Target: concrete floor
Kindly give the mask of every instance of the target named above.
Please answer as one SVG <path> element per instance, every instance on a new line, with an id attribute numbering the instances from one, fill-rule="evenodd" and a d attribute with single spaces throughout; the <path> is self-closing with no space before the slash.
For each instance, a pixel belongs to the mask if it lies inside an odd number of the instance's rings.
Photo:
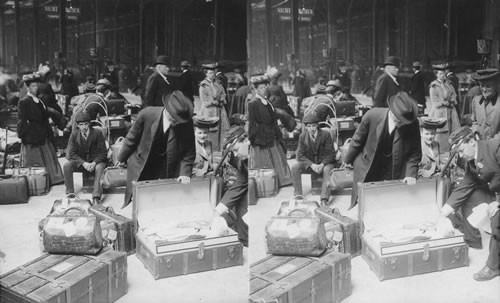
<path id="1" fill-rule="evenodd" d="M 225 302 L 230 303 L 239 302 L 243 303 L 248 301 L 248 249 L 244 248 L 244 265 L 200 273 L 163 279 L 155 280 L 135 255 L 128 256 L 128 293 L 116 302 L 121 303 L 154 302 L 205 302 L 209 303 L 216 302 Z M 37 196 L 31 197 L 28 204 L 6 205 L 0 205 L 0 275 L 7 272 L 36 258 L 41 255 L 38 232 L 38 222 L 47 215 L 54 201 L 65 196 L 65 185 L 58 185 L 51 188 L 50 193 L 44 196 Z M 121 209 L 123 198 L 123 193 L 103 195 L 104 205 L 113 207 L 116 212 L 130 218 L 132 213 L 132 203 L 126 209 Z M 81 187 L 81 178 L 78 173 L 75 177 L 75 189 L 77 193 Z M 79 197 L 91 199 L 91 194 L 79 193 Z M 66 160 L 60 159 L 61 164 Z"/>
<path id="2" fill-rule="evenodd" d="M 352 295 L 344 300 L 343 303 L 374 303 L 378 302 L 389 303 L 397 302 L 414 303 L 421 302 L 432 303 L 443 302 L 466 303 L 500 303 L 500 277 L 484 282 L 476 282 L 471 276 L 483 267 L 488 255 L 488 249 L 484 248 L 481 250 L 469 249 L 470 266 L 410 277 L 383 281 L 379 281 L 361 256 L 356 257 L 352 259 Z M 265 231 L 265 226 L 270 217 L 276 214 L 282 201 L 286 201 L 293 197 L 293 187 L 289 186 L 281 189 L 278 195 L 274 197 L 259 199 L 257 205 L 249 206 L 250 234 L 250 248 L 249 263 L 252 264 L 266 256 Z M 344 191 L 342 195 L 335 196 L 331 206 L 339 209 L 343 215 L 357 219 L 357 206 L 347 212 L 350 202 L 350 191 Z M 302 175 L 304 193 L 307 199 L 319 201 L 319 195 L 313 196 L 310 192 L 311 185 L 309 175 Z M 488 248 L 489 236 L 482 241 Z M 290 165 L 296 160 L 289 160 Z"/>

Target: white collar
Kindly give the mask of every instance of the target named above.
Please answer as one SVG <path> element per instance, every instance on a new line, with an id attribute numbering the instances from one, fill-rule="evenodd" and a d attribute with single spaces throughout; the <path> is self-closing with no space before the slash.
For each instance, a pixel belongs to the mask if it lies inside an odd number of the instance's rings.
<path id="1" fill-rule="evenodd" d="M 417 70 L 413 73 L 416 74 L 420 72 L 420 70 Z"/>
<path id="2" fill-rule="evenodd" d="M 258 94 L 256 94 L 256 97 L 265 105 L 267 105 L 269 103 L 267 99 L 266 98 L 261 96 Z"/>
<path id="3" fill-rule="evenodd" d="M 163 109 L 162 115 L 163 123 L 163 130 L 164 134 L 171 126 L 171 123 L 167 115 L 166 110 L 167 109 Z"/>
<path id="4" fill-rule="evenodd" d="M 387 118 L 388 120 L 388 130 L 389 134 L 393 134 L 392 133 L 395 129 L 396 128 L 396 124 L 392 118 L 391 117 L 391 113 L 393 116 L 393 113 L 389 111 L 388 114 Z"/>

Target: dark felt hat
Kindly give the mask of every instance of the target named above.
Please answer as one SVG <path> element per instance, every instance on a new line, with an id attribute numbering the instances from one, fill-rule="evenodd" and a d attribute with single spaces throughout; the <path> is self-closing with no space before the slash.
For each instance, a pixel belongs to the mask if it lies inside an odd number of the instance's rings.
<path id="1" fill-rule="evenodd" d="M 76 123 L 85 122 L 89 122 L 91 121 L 91 117 L 90 116 L 86 111 L 83 110 L 79 112 L 75 115 L 75 121 Z"/>
<path id="2" fill-rule="evenodd" d="M 447 122 L 446 118 L 437 118 L 421 117 L 420 119 L 419 117 L 420 123 L 420 127 L 426 129 L 437 129 L 441 128 L 445 126 Z"/>
<path id="3" fill-rule="evenodd" d="M 197 116 L 197 115 L 193 117 L 193 123 L 195 127 L 206 129 L 215 127 L 218 125 L 219 119 L 218 117 L 211 117 Z"/>
<path id="4" fill-rule="evenodd" d="M 251 76 L 250 81 L 251 83 L 255 85 L 263 83 L 269 83 L 269 78 L 267 75 L 263 73 L 258 73 L 260 74 L 255 74 Z"/>
<path id="5" fill-rule="evenodd" d="M 488 69 L 479 70 L 472 74 L 471 76 L 473 80 L 479 81 L 483 81 L 492 79 L 496 78 L 500 75 L 500 71 L 498 69 L 492 68 L 486 68 Z"/>
<path id="6" fill-rule="evenodd" d="M 171 116 L 179 123 L 184 123 L 188 121 L 192 118 L 193 114 L 193 104 L 191 100 L 186 97 L 181 91 L 176 90 L 170 94 L 165 94 L 162 99 L 163 99 L 163 103 L 165 107 Z"/>
<path id="7" fill-rule="evenodd" d="M 169 59 L 168 57 L 164 55 L 159 55 L 161 56 L 158 56 L 153 64 L 155 66 L 159 64 L 166 65 L 168 66 L 169 64 Z"/>
<path id="8" fill-rule="evenodd" d="M 414 122 L 417 118 L 418 110 L 417 102 L 412 98 L 405 92 L 398 92 L 397 94 L 393 95 L 388 98 L 388 104 L 391 111 L 402 124 L 410 124 Z"/>
<path id="9" fill-rule="evenodd" d="M 317 88 L 316 93 L 319 94 L 326 94 L 327 87 L 323 85 L 321 85 L 321 84 L 317 86 Z"/>
<path id="10" fill-rule="evenodd" d="M 384 66 L 391 65 L 400 67 L 400 59 L 398 57 L 394 56 L 388 56 L 385 60 L 384 62 Z"/>
<path id="11" fill-rule="evenodd" d="M 318 116 L 314 110 L 309 110 L 311 111 L 307 112 L 303 119 L 303 124 L 306 124 L 319 123 L 321 120 Z"/>

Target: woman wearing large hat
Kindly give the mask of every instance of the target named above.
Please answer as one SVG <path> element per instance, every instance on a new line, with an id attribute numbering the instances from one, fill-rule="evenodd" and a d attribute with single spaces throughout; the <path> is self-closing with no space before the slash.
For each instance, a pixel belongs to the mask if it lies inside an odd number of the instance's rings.
<path id="1" fill-rule="evenodd" d="M 436 139 L 439 143 L 442 150 L 448 150 L 449 148 L 448 138 L 450 133 L 454 131 L 460 127 L 460 122 L 456 108 L 457 102 L 457 95 L 453 87 L 446 78 L 445 70 L 446 66 L 445 64 L 441 64 L 437 65 L 432 65 L 436 75 L 436 80 L 432 81 L 430 85 L 430 90 L 429 92 L 431 104 L 431 108 L 429 113 L 429 117 L 434 118 L 445 118 L 447 121 L 446 125 L 437 131 Z"/>
<path id="2" fill-rule="evenodd" d="M 437 130 L 445 126 L 447 120 L 443 118 L 438 119 L 423 117 L 420 120 L 421 137 L 422 157 L 419 165 L 419 169 L 418 173 L 419 177 L 430 177 L 439 173 L 444 165 L 445 163 L 446 155 L 440 147 L 439 143 L 435 139 Z"/>
<path id="3" fill-rule="evenodd" d="M 193 176 L 203 176 L 213 171 L 214 166 L 213 159 L 213 155 L 212 142 L 208 138 L 208 134 L 210 129 L 216 127 L 219 121 L 218 117 L 207 118 L 209 117 L 202 117 L 195 115 L 193 119 L 195 137 L 196 153 L 196 158 L 193 165 Z"/>
<path id="4" fill-rule="evenodd" d="M 51 140 L 52 135 L 52 131 L 49 125 L 49 113 L 46 105 L 41 99 L 37 97 L 38 85 L 41 79 L 37 73 L 24 75 L 22 79 L 28 91 L 26 96 L 19 101 L 18 106 L 18 111 L 19 119 L 17 127 L 17 133 L 22 142 L 21 149 L 21 166 L 34 166 L 45 167 L 49 175 L 49 181 L 50 185 L 58 184 L 64 181 L 61 167 L 58 161 L 56 151 Z"/>
<path id="5" fill-rule="evenodd" d="M 263 74 L 252 75 L 250 80 L 254 88 L 256 93 L 252 100 L 248 102 L 248 117 L 249 125 L 248 127 L 250 146 L 249 168 L 253 169 L 264 168 L 275 169 L 279 187 L 290 185 L 292 181 L 291 171 L 287 163 L 285 151 L 282 145 L 282 135 L 277 123 L 276 109 L 267 98 L 267 91 L 269 84 L 269 79 L 267 75 Z"/>
<path id="6" fill-rule="evenodd" d="M 216 64 L 203 64 L 202 67 L 205 73 L 206 78 L 200 82 L 199 93 L 201 103 L 201 107 L 198 113 L 198 115 L 206 117 L 215 117 L 219 118 L 219 125 L 215 128 L 210 129 L 209 134 L 210 141 L 212 141 L 214 150 L 221 151 L 223 139 L 230 127 L 228 116 L 224 106 L 226 102 L 226 95 L 224 89 L 215 79 L 215 74 Z"/>

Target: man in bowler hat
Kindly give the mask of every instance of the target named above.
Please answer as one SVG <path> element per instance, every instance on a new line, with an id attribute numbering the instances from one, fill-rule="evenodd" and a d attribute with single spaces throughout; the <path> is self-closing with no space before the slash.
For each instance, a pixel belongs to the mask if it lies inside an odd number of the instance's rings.
<path id="1" fill-rule="evenodd" d="M 409 95 L 419 103 L 424 109 L 426 108 L 425 89 L 426 89 L 424 76 L 420 70 L 422 66 L 421 66 L 420 62 L 415 61 L 417 62 L 413 62 L 412 66 L 414 74 L 412 75 L 410 83 Z"/>
<path id="2" fill-rule="evenodd" d="M 490 139 L 494 137 L 498 137 L 500 130 L 500 98 L 499 94 L 500 88 L 500 72 L 498 69 L 490 68 L 489 69 L 479 70 L 471 76 L 473 79 L 479 82 L 481 94 L 473 98 L 471 107 L 472 113 L 471 117 L 473 130 L 478 132 L 482 139 Z"/>
<path id="3" fill-rule="evenodd" d="M 384 65 L 384 73 L 377 79 L 375 87 L 374 96 L 374 107 L 388 107 L 388 98 L 393 95 L 397 94 L 401 89 L 400 85 L 397 80 L 397 76 L 399 71 L 400 61 L 398 57 L 390 56 L 385 59 Z"/>
<path id="4" fill-rule="evenodd" d="M 353 137 L 343 161 L 347 164 L 352 164 L 354 168 L 354 173 L 351 208 L 357 204 L 357 182 L 365 182 L 402 179 L 406 184 L 415 184 L 422 153 L 421 148 L 419 125 L 417 118 L 418 109 L 417 104 L 406 92 L 400 92 L 388 98 L 388 108 L 373 108 L 364 115 L 360 124 Z"/>
<path id="5" fill-rule="evenodd" d="M 175 91 L 163 97 L 164 108 L 148 107 L 140 111 L 136 121 L 132 126 L 123 142 L 123 146 L 118 155 L 117 160 L 122 163 L 127 162 L 127 184 L 124 207 L 129 204 L 132 194 L 132 181 L 151 180 L 169 178 L 175 178 L 182 183 L 189 183 L 196 152 L 192 118 L 193 112 L 193 103 L 179 91 Z"/>
<path id="6" fill-rule="evenodd" d="M 155 72 L 149 77 L 147 81 L 146 88 L 145 97 L 143 101 L 143 107 L 154 106 L 163 106 L 162 98 L 164 95 L 171 94 L 174 90 L 173 86 L 167 78 L 169 71 L 169 64 L 167 56 L 159 56 L 154 63 Z"/>
<path id="7" fill-rule="evenodd" d="M 179 83 L 180 87 L 179 88 L 183 93 L 186 97 L 188 97 L 193 103 L 194 101 L 194 91 L 195 89 L 194 84 L 191 73 L 189 69 L 190 65 L 188 61 L 182 61 L 181 64 L 182 73 L 180 76 Z"/>

